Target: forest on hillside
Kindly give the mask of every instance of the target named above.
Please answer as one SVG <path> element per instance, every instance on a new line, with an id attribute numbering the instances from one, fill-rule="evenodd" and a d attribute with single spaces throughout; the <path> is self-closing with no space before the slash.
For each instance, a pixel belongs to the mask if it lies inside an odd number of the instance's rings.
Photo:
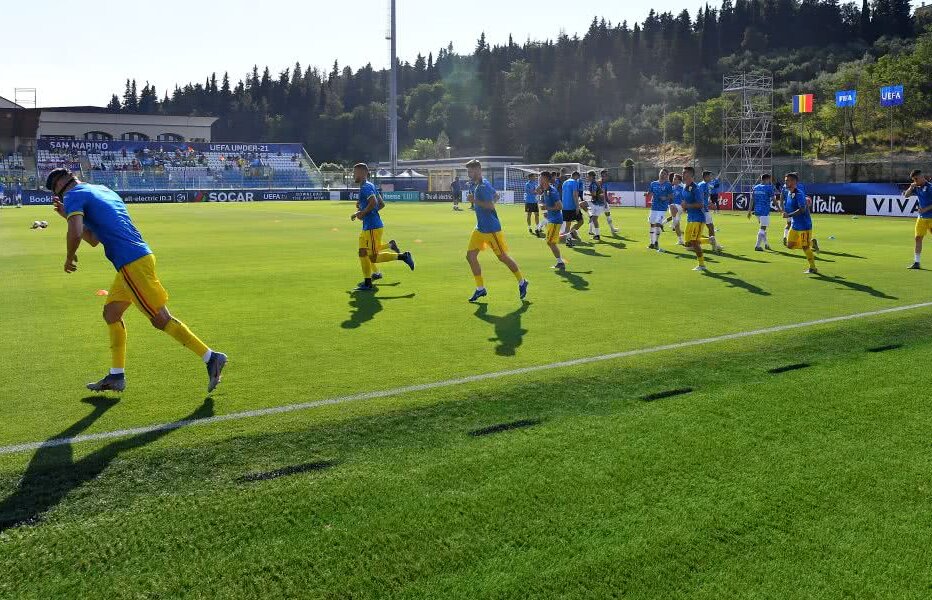
<path id="1" fill-rule="evenodd" d="M 777 89 L 776 152 L 798 155 L 798 118 L 788 113 L 791 94 L 816 93 L 816 112 L 803 119 L 806 155 L 830 155 L 841 142 L 868 152 L 885 135 L 879 113 L 879 85 L 905 84 L 907 104 L 895 114 L 898 142 L 904 149 L 928 149 L 930 137 L 919 135 L 917 126 L 932 114 L 932 35 L 912 16 L 909 0 L 863 0 L 859 3 L 830 0 L 724 0 L 719 10 L 706 5 L 693 16 L 686 9 L 676 14 L 650 12 L 642 23 L 615 23 L 595 17 L 584 34 L 570 36 L 562 32 L 554 39 L 491 46 L 482 33 L 470 53 L 457 53 L 451 45 L 399 64 L 399 145 L 405 158 L 444 156 L 449 145 L 454 155 L 485 154 L 520 154 L 530 161 L 559 160 L 612 163 L 623 159 L 635 148 L 658 145 L 662 138 L 702 152 L 718 152 L 721 141 L 722 75 L 727 73 L 761 71 L 773 73 Z M 218 116 L 213 138 L 220 141 L 302 142 L 315 159 L 340 162 L 386 158 L 386 71 L 367 66 L 354 70 L 335 62 L 328 72 L 297 64 L 276 74 L 258 67 L 234 83 L 227 73 L 160 93 L 149 81 L 139 90 L 135 79 L 128 80 L 122 96 L 114 94 L 107 108 L 119 112 Z M 834 90 L 857 88 L 862 96 L 857 107 L 846 116 L 834 108 Z"/>

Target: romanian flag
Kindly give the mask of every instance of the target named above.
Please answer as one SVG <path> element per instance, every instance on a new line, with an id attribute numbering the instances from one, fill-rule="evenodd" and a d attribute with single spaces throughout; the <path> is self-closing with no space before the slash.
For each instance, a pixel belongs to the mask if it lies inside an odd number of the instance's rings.
<path id="1" fill-rule="evenodd" d="M 793 97 L 793 110 L 794 114 L 813 113 L 814 99 L 814 94 L 806 94 L 804 95 L 798 95 Z"/>

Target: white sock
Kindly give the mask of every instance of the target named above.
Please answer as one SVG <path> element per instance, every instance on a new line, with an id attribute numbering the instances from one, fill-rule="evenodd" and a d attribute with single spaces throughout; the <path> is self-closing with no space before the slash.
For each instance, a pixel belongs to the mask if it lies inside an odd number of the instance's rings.
<path id="1" fill-rule="evenodd" d="M 716 239 L 714 235 L 712 235 L 709 237 L 710 245 L 714 246 L 713 247 L 713 248 L 717 246 L 717 244 Z"/>
<path id="2" fill-rule="evenodd" d="M 557 264 L 564 264 L 564 259 L 561 257 L 560 256 L 557 260 Z"/>
<path id="3" fill-rule="evenodd" d="M 785 227 L 784 232 L 784 236 L 782 237 L 787 238 L 788 236 L 788 234 L 790 229 L 789 227 Z"/>
<path id="4" fill-rule="evenodd" d="M 212 350 L 208 349 L 206 353 L 202 356 L 203 361 L 205 364 L 208 363 L 213 354 Z"/>
<path id="5" fill-rule="evenodd" d="M 111 368 L 110 370 L 110 374 L 113 375 L 124 374 L 125 372 L 124 368 Z"/>
<path id="6" fill-rule="evenodd" d="M 611 216 L 607 216 L 606 214 L 606 218 L 608 225 L 609 223 L 610 228 L 614 229 L 613 221 L 612 220 Z"/>
<path id="7" fill-rule="evenodd" d="M 593 231 L 595 236 L 600 236 L 600 228 L 596 227 L 595 227 Z"/>
<path id="8" fill-rule="evenodd" d="M 920 259 L 921 255 L 920 253 L 916 253 L 915 256 L 915 261 L 916 263 L 920 263 Z"/>

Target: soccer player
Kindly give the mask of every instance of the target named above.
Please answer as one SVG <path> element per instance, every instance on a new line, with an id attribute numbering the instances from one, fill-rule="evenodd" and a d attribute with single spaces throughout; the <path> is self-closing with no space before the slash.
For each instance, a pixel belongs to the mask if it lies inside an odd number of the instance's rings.
<path id="1" fill-rule="evenodd" d="M 528 180 L 525 185 L 525 198 L 524 198 L 526 218 L 529 233 L 533 235 L 540 236 L 540 209 L 537 195 L 538 185 L 538 174 L 532 172 L 527 175 Z M 531 224 L 532 214 L 535 222 L 533 230 Z"/>
<path id="2" fill-rule="evenodd" d="M 812 222 L 808 204 L 804 191 L 798 186 L 799 178 L 798 173 L 792 172 L 785 175 L 786 190 L 784 195 L 785 199 L 783 217 L 791 220 L 792 225 L 787 238 L 787 247 L 791 249 L 802 249 L 806 255 L 810 267 L 804 273 L 809 274 L 817 274 L 814 255 L 811 247 L 812 237 Z"/>
<path id="3" fill-rule="evenodd" d="M 761 175 L 760 183 L 753 188 L 752 195 L 752 201 L 747 214 L 749 220 L 752 214 L 757 217 L 760 226 L 755 247 L 755 251 L 761 252 L 771 249 L 767 239 L 767 228 L 770 223 L 771 204 L 776 193 L 772 184 L 772 180 L 769 174 Z"/>
<path id="4" fill-rule="evenodd" d="M 587 175 L 590 200 L 588 204 L 589 222 L 589 234 L 596 241 L 600 241 L 600 234 L 599 217 L 605 214 L 607 209 L 607 205 L 603 190 L 597 180 L 595 171 L 589 171 Z"/>
<path id="5" fill-rule="evenodd" d="M 606 208 L 604 214 L 613 236 L 618 236 L 620 231 L 614 227 L 610 208 L 611 206 L 607 188 L 608 178 L 608 171 L 603 169 L 600 173 L 600 187 L 602 191 L 602 194 L 605 200 Z"/>
<path id="6" fill-rule="evenodd" d="M 574 246 L 574 240 L 579 234 L 574 235 L 573 227 L 578 217 L 579 212 L 577 202 L 577 183 L 575 179 L 569 178 L 563 183 L 561 192 L 563 212 L 563 231 L 561 236 L 569 247 Z"/>
<path id="7" fill-rule="evenodd" d="M 682 176 L 684 188 L 683 208 L 687 211 L 687 225 L 685 235 L 687 246 L 696 253 L 698 264 L 693 270 L 697 271 L 707 271 L 702 246 L 702 235 L 705 224 L 706 205 L 703 193 L 694 179 L 695 171 L 693 167 L 687 165 L 683 170 Z"/>
<path id="8" fill-rule="evenodd" d="M 6 201 L 6 195 L 4 183 L 0 180 L 0 208 L 1 208 L 5 205 Z"/>
<path id="9" fill-rule="evenodd" d="M 487 295 L 478 254 L 486 248 L 491 248 L 501 262 L 509 268 L 518 282 L 519 296 L 522 300 L 526 297 L 529 282 L 523 276 L 518 265 L 508 254 L 508 248 L 503 236 L 501 224 L 495 206 L 498 195 L 487 180 L 482 175 L 481 163 L 477 160 L 471 160 L 466 165 L 472 189 L 468 198 L 476 210 L 477 226 L 471 237 L 466 256 L 476 282 L 476 290 L 468 302 L 474 302 Z"/>
<path id="10" fill-rule="evenodd" d="M 648 194 L 651 198 L 651 210 L 649 216 L 650 234 L 650 244 L 647 248 L 660 251 L 659 240 L 663 225 L 669 205 L 673 197 L 673 187 L 669 180 L 668 172 L 665 168 L 661 168 L 658 179 L 649 184 L 649 190 Z"/>
<path id="11" fill-rule="evenodd" d="M 453 211 L 461 211 L 460 205 L 462 194 L 462 188 L 461 183 L 458 176 L 456 176 L 451 184 L 451 190 L 453 194 Z"/>
<path id="12" fill-rule="evenodd" d="M 670 207 L 671 215 L 667 218 L 667 222 L 672 222 L 674 231 L 678 237 L 677 245 L 684 246 L 684 235 L 681 226 L 681 220 L 682 216 L 685 212 L 683 205 L 685 197 L 685 190 L 682 175 L 677 173 L 671 173 L 669 177 L 673 192 L 673 198 Z"/>
<path id="13" fill-rule="evenodd" d="M 102 244 L 106 255 L 117 271 L 103 311 L 103 317 L 108 326 L 112 361 L 110 372 L 98 382 L 86 384 L 88 389 L 95 392 L 110 391 L 123 392 L 126 386 L 125 365 L 127 335 L 123 315 L 132 303 L 146 314 L 153 326 L 163 331 L 200 357 L 206 365 L 208 376 L 208 394 L 220 383 L 227 358 L 225 354 L 212 351 L 183 323 L 174 318 L 167 308 L 168 294 L 157 277 L 155 257 L 135 226 L 121 198 L 109 188 L 82 183 L 68 168 L 56 168 L 47 177 L 46 188 L 53 193 L 53 209 L 67 221 L 67 249 L 64 271 L 70 274 L 78 269 L 77 253 L 82 241 L 93 247 Z"/>
<path id="14" fill-rule="evenodd" d="M 811 214 L 812 201 L 810 197 L 806 196 L 805 187 L 801 182 L 798 182 L 797 187 L 801 196 L 806 198 L 807 204 Z M 792 219 L 786 219 L 783 237 L 783 245 L 788 246 L 788 238 L 789 232 L 792 226 Z M 787 190 L 785 184 L 778 193 L 778 196 L 781 200 L 781 207 L 785 207 Z M 816 238 L 811 238 L 811 246 L 814 252 L 820 252 L 818 241 Z"/>
<path id="15" fill-rule="evenodd" d="M 15 186 L 14 193 L 16 205 L 17 209 L 22 207 L 23 191 L 23 186 L 21 181 L 17 180 Z"/>
<path id="16" fill-rule="evenodd" d="M 547 224 L 545 238 L 547 243 L 557 260 L 554 269 L 565 271 L 565 263 L 560 251 L 559 244 L 561 236 L 561 228 L 563 224 L 563 209 L 562 202 L 555 186 L 551 184 L 552 178 L 551 173 L 544 172 L 541 177 L 540 189 L 542 190 L 541 201 L 545 211 L 545 217 Z"/>
<path id="17" fill-rule="evenodd" d="M 414 260 L 410 252 L 400 252 L 394 240 L 383 246 L 382 241 L 384 227 L 379 212 L 384 206 L 373 183 L 368 181 L 369 171 L 368 165 L 360 162 L 354 166 L 354 180 L 360 187 L 357 210 L 351 217 L 351 221 L 361 220 L 362 224 L 362 231 L 359 236 L 358 255 L 364 277 L 364 281 L 357 286 L 354 291 L 371 291 L 375 289 L 373 283 L 373 274 L 376 264 L 394 261 L 404 262 L 411 270 L 415 270 Z"/>
<path id="18" fill-rule="evenodd" d="M 923 175 L 921 170 L 917 169 L 911 172 L 912 183 L 908 189 L 904 191 L 904 197 L 917 196 L 918 200 L 918 215 L 915 227 L 915 261 L 908 269 L 915 270 L 921 269 L 920 260 L 924 236 L 932 232 L 932 183 Z"/>
<path id="19" fill-rule="evenodd" d="M 703 172 L 701 182 L 697 186 L 704 206 L 705 220 L 709 233 L 708 242 L 712 245 L 713 251 L 720 252 L 725 249 L 717 243 L 715 235 L 716 231 L 712 212 L 710 210 L 710 199 L 711 191 L 718 180 L 712 180 L 712 172 L 707 170 Z"/>
<path id="20" fill-rule="evenodd" d="M 714 211 L 717 215 L 720 211 L 719 202 L 719 194 L 721 183 L 719 178 L 716 178 L 711 181 L 709 185 L 710 201 L 714 209 Z"/>

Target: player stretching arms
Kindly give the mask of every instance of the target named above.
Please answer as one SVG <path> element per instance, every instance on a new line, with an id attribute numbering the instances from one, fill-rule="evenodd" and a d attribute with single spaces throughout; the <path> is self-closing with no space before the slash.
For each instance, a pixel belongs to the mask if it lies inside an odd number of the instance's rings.
<path id="1" fill-rule="evenodd" d="M 649 184 L 649 191 L 648 193 L 651 197 L 651 210 L 649 215 L 650 235 L 650 243 L 648 248 L 660 251 L 659 240 L 668 207 L 673 195 L 673 188 L 668 176 L 668 171 L 664 168 L 660 170 L 658 180 L 654 181 Z"/>
<path id="2" fill-rule="evenodd" d="M 757 216 L 760 226 L 755 247 L 755 251 L 760 252 L 771 249 L 767 239 L 767 228 L 770 223 L 770 218 L 771 204 L 775 195 L 775 191 L 769 174 L 762 174 L 760 182 L 753 188 L 751 205 L 747 214 L 749 220 L 752 215 Z"/>
<path id="3" fill-rule="evenodd" d="M 480 264 L 477 255 L 486 248 L 490 247 L 501 262 L 511 270 L 518 282 L 519 296 L 522 300 L 526 297 L 528 282 L 522 275 L 518 265 L 508 254 L 508 247 L 504 239 L 501 224 L 495 208 L 498 195 L 487 180 L 482 177 L 481 163 L 475 159 L 466 164 L 472 188 L 468 199 L 475 207 L 477 226 L 473 232 L 469 244 L 466 257 L 474 276 L 477 288 L 469 301 L 474 302 L 487 295 Z"/>
<path id="4" fill-rule="evenodd" d="M 612 220 L 610 199 L 608 195 L 607 185 L 608 181 L 608 171 L 603 169 L 600 173 L 600 180 L 599 184 L 605 201 L 606 207 L 604 214 L 613 236 L 618 236 L 620 232 L 615 227 Z"/>
<path id="5" fill-rule="evenodd" d="M 558 261 L 554 268 L 561 271 L 565 270 L 565 263 L 560 251 L 559 244 L 561 236 L 561 230 L 563 223 L 563 205 L 555 186 L 551 182 L 551 173 L 545 172 L 541 176 L 540 190 L 542 190 L 541 201 L 545 210 L 546 228 L 545 240 Z"/>
<path id="6" fill-rule="evenodd" d="M 594 240 L 599 241 L 600 237 L 599 217 L 606 213 L 606 202 L 603 191 L 597 180 L 595 171 L 589 171 L 587 175 L 590 198 L 588 205 L 589 221 L 589 234 Z"/>
<path id="7" fill-rule="evenodd" d="M 529 233 L 539 237 L 540 223 L 540 211 L 537 194 L 538 186 L 538 175 L 535 173 L 527 173 L 528 180 L 525 185 L 525 198 L 524 198 L 526 218 Z M 531 225 L 532 214 L 535 222 L 533 230 Z"/>
<path id="8" fill-rule="evenodd" d="M 356 287 L 354 291 L 374 291 L 373 278 L 374 264 L 393 261 L 402 261 L 413 271 L 416 265 L 410 252 L 400 253 L 396 244 L 392 241 L 387 245 L 382 245 L 384 226 L 378 211 L 384 206 L 373 183 L 368 181 L 369 169 L 365 163 L 359 163 L 354 166 L 354 180 L 360 187 L 357 211 L 351 217 L 351 221 L 360 220 L 363 227 L 359 237 L 358 256 L 365 280 Z"/>
<path id="9" fill-rule="evenodd" d="M 917 221 L 915 227 L 915 261 L 908 269 L 915 270 L 920 270 L 920 260 L 924 236 L 932 232 L 932 183 L 917 169 L 911 173 L 912 184 L 904 193 L 904 197 L 917 196 L 919 205 Z"/>
<path id="10" fill-rule="evenodd" d="M 48 175 L 45 187 L 53 193 L 54 210 L 67 221 L 67 253 L 64 267 L 65 273 L 74 273 L 78 267 L 77 252 L 82 241 L 93 247 L 102 244 L 107 258 L 111 261 L 117 272 L 103 311 L 103 317 L 108 326 L 112 361 L 109 374 L 96 383 L 87 384 L 88 389 L 95 392 L 110 391 L 123 392 L 126 386 L 125 363 L 127 334 L 122 317 L 131 304 L 135 304 L 150 320 L 153 326 L 165 332 L 201 358 L 206 365 L 209 379 L 208 394 L 220 383 L 227 356 L 211 350 L 182 323 L 173 317 L 167 307 L 168 294 L 157 277 L 155 256 L 133 223 L 121 198 L 109 188 L 82 183 L 66 168 L 57 168 Z"/>
<path id="11" fill-rule="evenodd" d="M 798 185 L 798 173 L 792 172 L 785 176 L 786 189 L 784 194 L 785 200 L 783 217 L 791 220 L 792 224 L 787 240 L 787 247 L 791 249 L 802 248 L 809 262 L 809 269 L 804 272 L 808 274 L 817 274 L 814 255 L 811 247 L 812 237 L 812 222 L 806 197 L 804 191 Z"/>
<path id="12" fill-rule="evenodd" d="M 702 235 L 705 224 L 705 204 L 703 195 L 694 180 L 695 171 L 693 167 L 688 166 L 683 169 L 682 175 L 684 188 L 684 196 L 683 207 L 687 213 L 686 244 L 696 254 L 699 265 L 693 269 L 697 271 L 707 271 L 702 246 Z"/>
<path id="13" fill-rule="evenodd" d="M 720 252 L 725 249 L 717 243 L 715 235 L 716 231 L 712 212 L 710 210 L 710 199 L 711 191 L 718 183 L 718 179 L 712 180 L 712 175 L 711 171 L 703 171 L 702 180 L 697 186 L 701 196 L 704 207 L 705 217 L 705 222 L 709 233 L 708 240 L 712 247 L 714 252 Z"/>
<path id="14" fill-rule="evenodd" d="M 671 215 L 666 219 L 667 223 L 672 221 L 674 232 L 678 235 L 678 240 L 677 244 L 681 246 L 685 245 L 683 231 L 681 227 L 681 218 L 685 211 L 683 204 L 685 196 L 685 189 L 682 183 L 683 179 L 681 174 L 675 173 L 671 173 L 669 178 L 673 191 L 673 198 L 670 207 Z"/>

